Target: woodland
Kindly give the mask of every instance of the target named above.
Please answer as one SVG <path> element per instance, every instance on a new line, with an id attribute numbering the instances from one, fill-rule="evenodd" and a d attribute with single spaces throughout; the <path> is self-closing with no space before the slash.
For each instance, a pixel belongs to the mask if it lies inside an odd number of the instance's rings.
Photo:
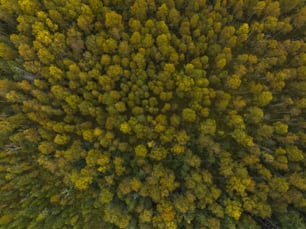
<path id="1" fill-rule="evenodd" d="M 0 228 L 7 229 L 119 229 L 306 229 L 306 120 L 306 0 L 0 0 Z"/>

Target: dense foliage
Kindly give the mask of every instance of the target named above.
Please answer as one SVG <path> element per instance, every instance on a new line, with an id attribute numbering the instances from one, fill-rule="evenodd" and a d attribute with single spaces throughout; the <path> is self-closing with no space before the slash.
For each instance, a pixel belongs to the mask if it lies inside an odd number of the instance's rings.
<path id="1" fill-rule="evenodd" d="M 304 0 L 134 0 L 0 0 L 0 113 L 0 228 L 127 228 L 131 229 L 220 228 L 305 228 L 306 196 L 305 122 L 306 94 L 306 5 Z"/>

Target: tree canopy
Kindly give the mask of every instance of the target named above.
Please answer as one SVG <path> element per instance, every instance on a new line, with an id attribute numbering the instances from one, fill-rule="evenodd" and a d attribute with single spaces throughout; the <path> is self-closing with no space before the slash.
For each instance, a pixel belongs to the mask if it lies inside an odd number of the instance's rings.
<path id="1" fill-rule="evenodd" d="M 256 228 L 306 228 L 306 169 L 306 133 L 306 5 L 305 0 L 214 0 L 126 0 L 65 0 L 0 0 L 0 217 L 0 228 L 125 228 L 129 229 Z"/>

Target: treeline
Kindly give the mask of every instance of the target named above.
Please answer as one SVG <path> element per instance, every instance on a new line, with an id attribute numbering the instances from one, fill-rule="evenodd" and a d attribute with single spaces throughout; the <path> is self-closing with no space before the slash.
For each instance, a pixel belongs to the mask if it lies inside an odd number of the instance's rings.
<path id="1" fill-rule="evenodd" d="M 0 228 L 158 228 L 162 229 L 223 228 L 251 229 L 264 228 L 306 228 L 304 215 L 306 210 L 305 130 L 306 86 L 306 0 L 213 0 L 66 0 L 0 0 Z"/>

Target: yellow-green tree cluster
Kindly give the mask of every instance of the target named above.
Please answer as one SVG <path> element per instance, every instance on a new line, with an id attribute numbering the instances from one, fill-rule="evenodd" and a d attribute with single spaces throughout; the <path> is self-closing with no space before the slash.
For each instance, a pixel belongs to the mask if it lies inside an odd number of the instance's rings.
<path id="1" fill-rule="evenodd" d="M 231 228 L 305 228 L 306 190 L 305 155 L 306 143 L 305 124 L 306 92 L 306 0 L 214 0 L 113 0 L 71 0 L 67 1 L 49 0 L 0 0 L 0 228 L 126 228 L 130 229 Z"/>

